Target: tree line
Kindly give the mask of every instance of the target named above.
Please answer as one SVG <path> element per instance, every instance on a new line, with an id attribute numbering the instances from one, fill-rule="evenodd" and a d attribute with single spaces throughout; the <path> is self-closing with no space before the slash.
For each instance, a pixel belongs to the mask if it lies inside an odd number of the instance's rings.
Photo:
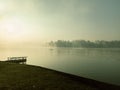
<path id="1" fill-rule="evenodd" d="M 52 41 L 48 43 L 50 45 L 48 46 L 61 47 L 68 47 L 81 48 L 79 47 L 84 48 L 120 48 L 120 41 L 118 40 L 111 41 L 97 40 L 93 42 L 94 41 L 84 40 L 75 40 L 71 41 L 67 40 L 58 40 L 56 41 Z"/>

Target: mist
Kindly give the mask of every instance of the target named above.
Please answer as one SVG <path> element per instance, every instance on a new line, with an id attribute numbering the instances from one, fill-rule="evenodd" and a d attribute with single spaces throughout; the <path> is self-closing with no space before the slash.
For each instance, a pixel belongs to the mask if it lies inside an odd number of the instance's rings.
<path id="1" fill-rule="evenodd" d="M 119 13 L 120 4 L 119 6 L 120 1 L 116 0 L 99 0 L 101 1 L 95 0 L 90 0 L 92 1 L 86 0 L 0 0 L 0 41 L 5 43 L 8 42 L 14 42 L 14 43 L 18 42 L 18 41 L 22 43 L 29 42 L 45 42 L 53 40 L 75 40 L 79 39 L 88 40 L 119 40 L 120 36 L 119 34 L 120 32 L 120 25 L 119 27 L 120 19 L 120 11 Z"/>

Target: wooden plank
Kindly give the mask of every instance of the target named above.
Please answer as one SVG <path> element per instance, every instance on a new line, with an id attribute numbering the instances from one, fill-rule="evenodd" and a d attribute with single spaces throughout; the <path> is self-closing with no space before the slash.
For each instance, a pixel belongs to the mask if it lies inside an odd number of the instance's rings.
<path id="1" fill-rule="evenodd" d="M 21 64 L 19 63 L 26 64 L 27 60 L 27 57 L 8 57 L 8 61 L 7 59 L 6 62 L 18 63 Z"/>

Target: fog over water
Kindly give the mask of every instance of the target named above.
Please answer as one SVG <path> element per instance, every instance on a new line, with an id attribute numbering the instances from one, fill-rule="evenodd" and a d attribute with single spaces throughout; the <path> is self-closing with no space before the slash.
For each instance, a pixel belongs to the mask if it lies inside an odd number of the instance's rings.
<path id="1" fill-rule="evenodd" d="M 120 0 L 0 0 L 0 39 L 1 43 L 8 43 L 8 44 L 12 42 L 12 44 L 19 42 L 23 43 L 26 42 L 44 42 L 54 40 L 74 40 L 78 39 L 91 40 L 119 40 L 120 38 L 120 34 L 119 36 L 120 30 L 120 24 L 119 26 L 120 20 Z"/>
<path id="2" fill-rule="evenodd" d="M 120 39 L 120 0 L 0 0 L 0 60 L 6 60 L 7 57 L 12 56 L 28 56 L 28 60 L 27 64 L 37 65 L 69 73 L 85 77 L 114 84 L 120 85 L 120 47 L 119 43 Z M 57 47 L 44 47 L 47 46 L 46 42 L 54 41 L 56 42 L 58 40 L 62 40 L 62 41 L 66 40 L 65 45 L 63 42 L 62 45 L 67 48 L 60 48 L 62 42 L 52 43 L 53 46 L 59 46 Z M 79 41 L 74 42 L 74 40 L 84 40 L 78 46 Z M 101 40 L 96 42 L 94 42 L 95 40 Z M 105 42 L 109 40 L 111 42 Z M 79 48 L 82 46 L 83 44 L 83 48 Z M 66 46 L 70 46 L 69 48 Z"/>

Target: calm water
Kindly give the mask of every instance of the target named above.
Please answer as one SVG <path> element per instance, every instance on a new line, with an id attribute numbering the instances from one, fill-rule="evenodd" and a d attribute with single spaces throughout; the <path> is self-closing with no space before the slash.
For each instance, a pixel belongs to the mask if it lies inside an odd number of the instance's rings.
<path id="1" fill-rule="evenodd" d="M 26 48 L 22 49 L 23 48 L 19 49 L 4 49 L 0 51 L 0 59 L 3 60 L 7 58 L 5 57 L 12 56 L 28 56 L 28 61 L 27 63 L 29 64 L 41 66 L 57 70 L 73 74 L 78 75 L 80 76 L 89 78 L 114 84 L 120 85 L 120 48 L 112 49 L 86 49 L 60 48 Z"/>

